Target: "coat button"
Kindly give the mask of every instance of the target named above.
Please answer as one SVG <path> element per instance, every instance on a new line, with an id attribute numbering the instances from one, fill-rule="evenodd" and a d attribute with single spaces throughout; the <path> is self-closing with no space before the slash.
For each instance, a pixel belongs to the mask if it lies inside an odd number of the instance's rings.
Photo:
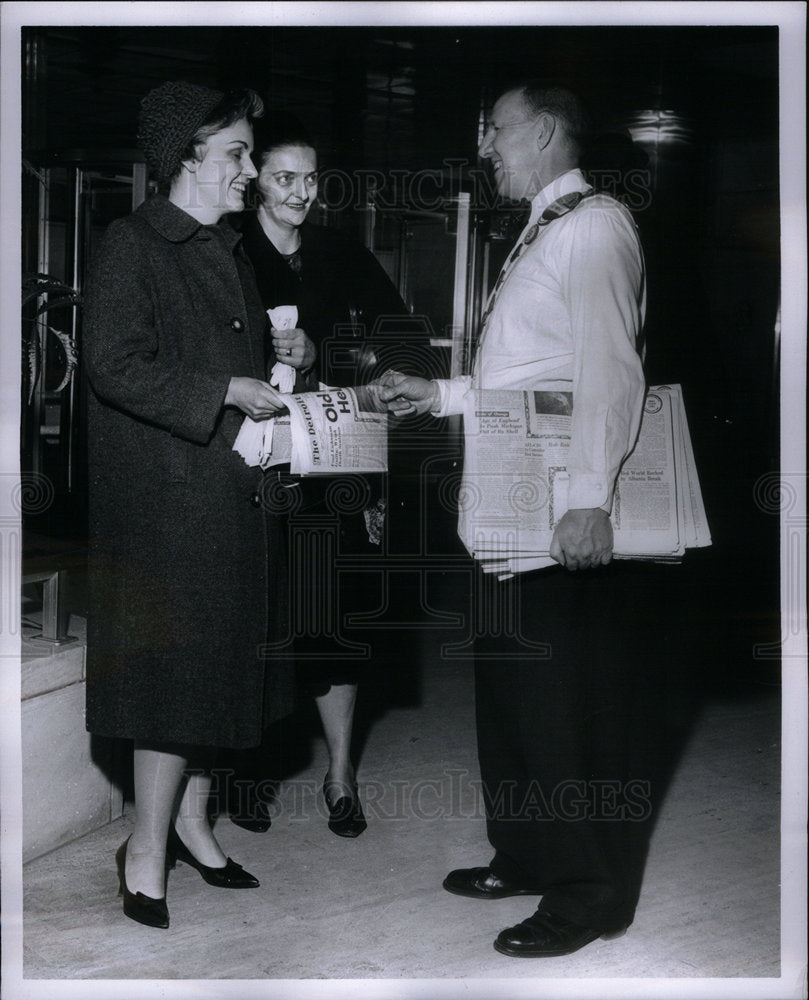
<path id="1" fill-rule="evenodd" d="M 241 332 L 244 328 L 244 324 L 242 320 L 238 317 L 233 317 L 230 321 L 230 325 L 233 330 L 237 332 Z"/>
<path id="2" fill-rule="evenodd" d="M 249 499 L 250 503 L 253 507 L 258 508 L 261 506 L 261 496 L 258 491 L 253 492 Z"/>

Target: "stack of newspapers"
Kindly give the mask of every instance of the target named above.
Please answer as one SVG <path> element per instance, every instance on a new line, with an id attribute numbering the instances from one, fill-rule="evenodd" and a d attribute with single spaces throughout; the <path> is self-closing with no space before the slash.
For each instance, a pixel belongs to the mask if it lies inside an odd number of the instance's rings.
<path id="1" fill-rule="evenodd" d="M 489 572 L 505 578 L 521 572 L 557 564 L 548 554 L 555 527 L 567 509 L 567 462 L 573 407 L 571 393 L 500 390 L 472 390 L 468 395 L 464 413 L 465 464 L 459 499 L 459 535 L 471 555 Z M 617 482 L 611 516 L 615 557 L 666 562 L 680 562 L 687 548 L 711 545 L 680 385 L 660 385 L 648 389 L 637 443 L 624 463 Z"/>
<path id="2" fill-rule="evenodd" d="M 387 468 L 387 417 L 384 413 L 370 412 L 373 402 L 366 388 L 334 388 L 322 387 L 321 391 L 280 395 L 288 408 L 283 414 L 260 421 L 245 418 L 233 447 L 248 465 L 266 469 L 281 465 L 289 465 L 291 473 L 299 475 L 334 475 L 340 473 L 361 473 L 384 472 Z"/>

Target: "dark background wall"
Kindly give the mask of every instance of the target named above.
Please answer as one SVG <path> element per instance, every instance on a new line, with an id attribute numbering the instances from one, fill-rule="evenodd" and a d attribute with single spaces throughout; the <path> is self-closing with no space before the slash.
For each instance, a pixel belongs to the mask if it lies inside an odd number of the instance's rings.
<path id="1" fill-rule="evenodd" d="M 273 105 L 286 106 L 302 117 L 317 138 L 324 166 L 350 173 L 378 171 L 396 192 L 395 171 L 436 171 L 445 195 L 461 187 L 473 190 L 480 111 L 510 82 L 530 74 L 558 78 L 582 92 L 604 129 L 625 130 L 648 120 L 659 123 L 643 143 L 650 171 L 647 195 L 636 208 L 649 268 L 648 371 L 650 382 L 682 382 L 714 541 L 712 549 L 688 555 L 695 608 L 695 630 L 704 630 L 705 642 L 728 664 L 751 664 L 753 645 L 778 639 L 778 522 L 756 502 L 756 483 L 778 467 L 778 440 L 775 325 L 779 301 L 779 203 L 778 30 L 766 27 L 657 27 L 227 28 L 117 27 L 33 27 L 23 31 L 23 145 L 26 158 L 38 163 L 56 150 L 134 149 L 138 101 L 149 88 L 170 77 L 221 87 L 249 85 Z M 751 668 L 766 671 L 772 662 L 758 660 Z"/>

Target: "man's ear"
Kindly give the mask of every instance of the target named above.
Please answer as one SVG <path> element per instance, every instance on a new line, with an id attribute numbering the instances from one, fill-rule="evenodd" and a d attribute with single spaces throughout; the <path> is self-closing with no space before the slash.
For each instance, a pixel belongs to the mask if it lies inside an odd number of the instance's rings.
<path id="1" fill-rule="evenodd" d="M 538 116 L 537 143 L 539 150 L 544 150 L 549 144 L 555 133 L 557 123 L 555 117 L 551 112 L 546 110 L 541 112 Z"/>

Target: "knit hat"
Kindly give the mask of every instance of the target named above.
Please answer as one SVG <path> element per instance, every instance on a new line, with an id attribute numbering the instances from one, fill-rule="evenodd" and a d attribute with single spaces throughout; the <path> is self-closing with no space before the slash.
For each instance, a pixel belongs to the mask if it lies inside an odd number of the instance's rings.
<path id="1" fill-rule="evenodd" d="M 167 82 L 151 90 L 142 100 L 139 124 L 138 141 L 158 182 L 168 182 L 176 172 L 182 155 L 198 130 L 207 120 L 210 113 L 224 98 L 224 94 L 215 90 L 181 81 L 177 82 Z"/>

